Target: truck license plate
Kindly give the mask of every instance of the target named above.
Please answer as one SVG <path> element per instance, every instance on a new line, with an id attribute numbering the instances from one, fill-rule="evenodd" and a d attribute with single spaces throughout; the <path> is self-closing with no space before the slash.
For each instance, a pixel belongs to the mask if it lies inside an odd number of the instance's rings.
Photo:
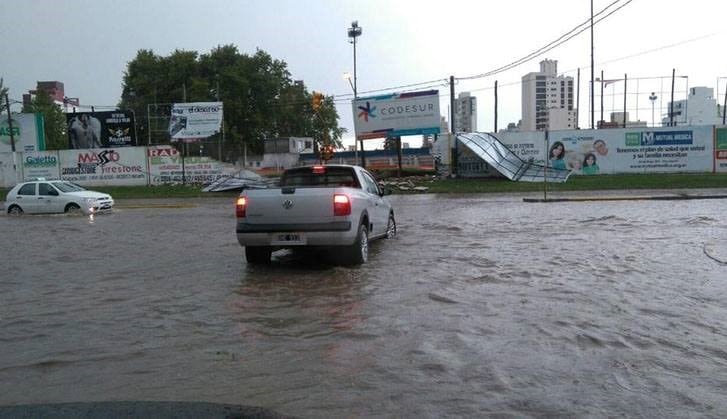
<path id="1" fill-rule="evenodd" d="M 306 244 L 306 239 L 303 233 L 274 233 L 271 242 L 272 245 L 302 245 Z"/>

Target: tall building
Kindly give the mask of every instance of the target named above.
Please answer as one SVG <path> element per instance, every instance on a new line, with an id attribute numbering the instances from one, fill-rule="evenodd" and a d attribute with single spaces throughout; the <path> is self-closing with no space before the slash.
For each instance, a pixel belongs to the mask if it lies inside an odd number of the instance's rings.
<path id="1" fill-rule="evenodd" d="M 675 101 L 673 109 L 675 125 L 712 125 L 721 124 L 721 114 L 715 98 L 714 97 L 714 89 L 705 87 L 694 87 L 690 89 L 688 98 L 684 100 Z M 666 110 L 666 115 L 662 120 L 662 126 L 668 126 L 670 122 L 669 113 L 670 106 Z"/>
<path id="2" fill-rule="evenodd" d="M 553 130 L 572 129 L 577 128 L 576 113 L 574 106 L 574 98 L 573 77 L 557 76 L 557 60 L 542 60 L 540 64 L 540 72 L 531 72 L 522 77 L 522 118 L 521 131 Z"/>
<path id="3" fill-rule="evenodd" d="M 35 96 L 41 91 L 46 93 L 54 102 L 62 104 L 65 96 L 64 91 L 64 83 L 57 81 L 38 81 L 35 90 L 30 90 L 27 94 L 23 94 L 23 105 L 29 105 Z"/>
<path id="4" fill-rule="evenodd" d="M 477 132 L 477 110 L 476 97 L 471 96 L 469 92 L 461 92 L 455 102 L 455 132 Z"/>
<path id="5" fill-rule="evenodd" d="M 35 90 L 29 90 L 27 94 L 23 94 L 23 106 L 29 105 L 39 92 L 43 92 L 47 94 L 55 104 L 62 106 L 64 111 L 68 111 L 68 106 L 79 106 L 79 98 L 70 98 L 65 96 L 64 85 L 61 81 L 38 81 Z"/>

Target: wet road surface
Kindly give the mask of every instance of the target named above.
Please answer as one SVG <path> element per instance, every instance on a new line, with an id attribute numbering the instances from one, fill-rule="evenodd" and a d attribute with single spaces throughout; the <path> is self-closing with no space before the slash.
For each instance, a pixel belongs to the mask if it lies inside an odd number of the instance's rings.
<path id="1" fill-rule="evenodd" d="M 199 401 L 260 406 L 300 417 L 475 417 L 479 416 L 548 417 L 616 416 L 641 417 L 724 417 L 727 413 L 727 266 L 718 261 L 727 249 L 727 201 L 647 201 L 526 204 L 519 195 L 440 196 L 393 196 L 400 235 L 394 240 L 373 242 L 368 265 L 352 268 L 323 265 L 305 255 L 278 251 L 270 267 L 248 267 L 234 236 L 234 211 L 230 199 L 191 200 L 180 208 L 124 208 L 92 219 L 80 216 L 0 216 L 0 233 L 6 248 L 0 263 L 0 405 L 127 400 Z"/>

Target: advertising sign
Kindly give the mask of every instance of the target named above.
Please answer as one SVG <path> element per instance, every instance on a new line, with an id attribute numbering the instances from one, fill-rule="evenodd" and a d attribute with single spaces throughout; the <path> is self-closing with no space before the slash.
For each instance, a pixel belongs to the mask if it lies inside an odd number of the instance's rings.
<path id="1" fill-rule="evenodd" d="M 223 115 L 223 102 L 196 102 L 194 103 L 175 103 L 172 108 L 169 129 L 169 134 L 173 141 L 183 139 L 196 139 L 205 138 L 220 132 Z"/>
<path id="2" fill-rule="evenodd" d="M 71 150 L 65 150 L 59 151 L 60 163 L 60 173 L 61 179 L 85 185 L 147 185 L 147 172 L 144 166 L 146 149 L 142 147 L 123 147 L 122 148 Z"/>
<path id="3" fill-rule="evenodd" d="M 15 155 L 9 152 L 7 153 L 0 152 L 0 187 L 7 188 L 14 186 L 17 182 L 16 170 L 15 169 L 16 165 L 14 165 L 14 158 L 17 158 L 17 154 Z"/>
<path id="4" fill-rule="evenodd" d="M 721 128 L 716 128 L 715 133 L 715 172 L 727 172 L 727 128 L 723 127 Z"/>
<path id="5" fill-rule="evenodd" d="M 353 113 L 357 139 L 364 139 L 383 138 L 410 135 L 418 135 L 439 134 L 441 119 L 440 119 L 438 90 L 385 95 L 358 99 L 353 102 Z"/>
<path id="6" fill-rule="evenodd" d="M 690 172 L 711 172 L 715 158 L 720 152 L 713 153 L 713 126 L 691 126 L 689 127 L 672 127 L 650 128 L 550 131 L 546 149 L 545 132 L 525 132 L 499 133 L 495 135 L 522 159 L 533 158 L 536 163 L 546 159 L 550 167 L 572 170 L 572 174 L 585 175 L 624 173 L 667 173 Z M 723 164 L 727 165 L 727 138 L 724 143 Z"/>
<path id="7" fill-rule="evenodd" d="M 57 151 L 47 151 L 43 152 L 27 152 L 22 154 L 22 170 L 24 182 L 25 181 L 35 180 L 39 178 L 44 178 L 47 180 L 55 180 L 60 179 L 60 163 L 58 153 Z"/>
<path id="8" fill-rule="evenodd" d="M 44 150 L 45 146 L 44 141 L 44 122 L 42 114 L 24 113 L 20 113 L 12 114 L 12 123 L 8 123 L 7 115 L 4 113 L 0 117 L 0 152 L 12 152 L 11 139 L 10 133 L 11 133 L 10 125 L 12 124 L 12 135 L 16 152 L 37 151 Z"/>
<path id="9" fill-rule="evenodd" d="M 184 177 L 185 182 L 202 184 L 211 182 L 217 179 L 223 175 L 223 167 L 219 161 L 206 157 L 184 157 L 184 168 L 182 162 L 182 158 L 178 150 L 170 146 L 157 146 L 148 148 L 148 153 L 150 176 L 150 182 L 154 185 L 173 183 L 182 183 Z"/>
<path id="10" fill-rule="evenodd" d="M 713 126 L 692 126 L 687 128 L 679 128 L 673 127 L 639 131 L 627 130 L 620 130 L 623 136 L 614 141 L 616 158 L 614 170 L 620 173 L 699 172 L 713 172 Z"/>
<path id="11" fill-rule="evenodd" d="M 74 149 L 129 147 L 137 145 L 134 130 L 134 114 L 130 111 L 110 111 L 108 112 L 90 112 L 66 114 L 66 119 L 68 126 L 69 148 Z"/>
<path id="12" fill-rule="evenodd" d="M 529 131 L 527 132 L 501 132 L 493 135 L 499 140 L 508 147 L 508 149 L 524 161 L 532 161 L 537 164 L 545 164 L 544 152 L 545 146 L 545 131 Z"/>

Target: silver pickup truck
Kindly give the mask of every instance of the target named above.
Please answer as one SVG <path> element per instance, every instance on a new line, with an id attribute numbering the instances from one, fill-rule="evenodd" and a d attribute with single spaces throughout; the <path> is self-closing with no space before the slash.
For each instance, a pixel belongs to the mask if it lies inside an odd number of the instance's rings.
<path id="1" fill-rule="evenodd" d="M 245 247 L 245 254 L 249 264 L 266 264 L 270 262 L 271 252 L 277 249 L 304 246 L 334 248 L 339 261 L 345 264 L 359 264 L 367 262 L 369 240 L 381 238 L 393 238 L 396 234 L 396 223 L 393 209 L 389 201 L 384 198 L 385 192 L 370 173 L 359 166 L 341 165 L 321 165 L 288 169 L 282 174 L 278 188 L 244 190 L 236 202 L 237 226 L 236 230 L 238 242 Z"/>

